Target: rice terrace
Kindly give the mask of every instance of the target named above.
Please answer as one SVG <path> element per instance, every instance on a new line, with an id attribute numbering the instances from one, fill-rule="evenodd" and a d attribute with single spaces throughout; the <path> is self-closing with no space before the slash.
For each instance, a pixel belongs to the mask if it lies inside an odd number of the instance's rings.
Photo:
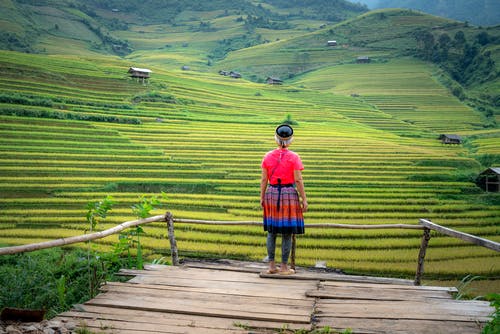
<path id="1" fill-rule="evenodd" d="M 329 269 L 352 275 L 413 279 L 422 238 L 421 229 L 368 229 L 310 228 L 306 225 L 331 224 L 364 225 L 394 224 L 419 225 L 419 219 L 500 243 L 500 101 L 500 26 L 483 27 L 407 9 L 370 10 L 361 4 L 343 5 L 333 17 L 321 17 L 324 1 L 313 0 L 309 6 L 293 0 L 285 7 L 282 1 L 219 1 L 189 6 L 190 1 L 170 1 L 170 10 L 154 1 L 88 1 L 84 6 L 72 0 L 30 1 L 1 0 L 0 21 L 0 247 L 24 245 L 91 233 L 86 215 L 90 204 L 112 197 L 113 206 L 93 228 L 98 232 L 137 218 L 131 207 L 146 197 L 162 198 L 147 214 L 151 216 L 172 212 L 176 219 L 175 234 L 180 258 L 261 262 L 267 254 L 265 233 L 260 226 L 193 224 L 181 220 L 234 221 L 261 222 L 263 212 L 258 198 L 262 156 L 275 147 L 274 128 L 285 121 L 291 123 L 296 134 L 291 149 L 301 155 L 309 209 L 305 214 L 306 234 L 297 236 L 296 265 L 311 268 L 322 261 Z M 500 253 L 432 231 L 426 256 L 422 284 L 455 288 L 465 277 L 473 277 L 467 292 L 472 297 L 500 292 Z M 165 223 L 155 222 L 143 227 L 140 237 L 141 253 L 146 263 L 162 260 L 169 265 L 171 253 Z M 107 253 L 116 250 L 117 234 L 91 242 L 93 251 Z M 145 78 L 131 77 L 130 68 L 150 70 Z M 87 250 L 86 242 L 66 247 Z M 443 138 L 456 138 L 460 142 L 448 145 Z M 269 84 L 269 78 L 279 78 L 281 84 Z M 327 0 L 328 6 L 349 2 Z M 242 76 L 220 75 L 227 70 Z M 136 244 L 128 250 L 136 257 Z"/>

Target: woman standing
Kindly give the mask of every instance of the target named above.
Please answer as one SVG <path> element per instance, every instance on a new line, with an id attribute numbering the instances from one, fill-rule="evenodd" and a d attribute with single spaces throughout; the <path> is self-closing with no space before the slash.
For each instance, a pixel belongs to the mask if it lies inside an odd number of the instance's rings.
<path id="1" fill-rule="evenodd" d="M 284 124 L 277 127 L 275 133 L 275 138 L 278 148 L 267 153 L 262 160 L 261 197 L 261 205 L 264 211 L 263 226 L 268 233 L 266 242 L 269 262 L 268 273 L 293 274 L 294 270 L 287 267 L 292 241 L 292 234 L 304 234 L 304 226 L 303 212 L 307 211 L 308 205 L 301 172 L 304 168 L 299 155 L 287 149 L 293 140 L 293 130 L 291 126 Z M 275 257 L 276 238 L 278 234 L 282 234 L 282 256 L 280 268 L 276 268 Z"/>

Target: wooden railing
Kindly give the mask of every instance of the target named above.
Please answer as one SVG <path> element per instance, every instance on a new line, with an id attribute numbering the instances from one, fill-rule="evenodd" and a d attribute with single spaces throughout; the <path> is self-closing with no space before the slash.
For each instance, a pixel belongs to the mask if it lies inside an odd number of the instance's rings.
<path id="1" fill-rule="evenodd" d="M 12 254 L 33 251 L 47 248 L 56 247 L 103 238 L 110 235 L 115 234 L 127 228 L 150 223 L 163 221 L 167 223 L 168 236 L 171 250 L 172 264 L 179 265 L 178 249 L 175 237 L 174 224 L 179 223 L 207 225 L 219 225 L 232 226 L 236 225 L 249 226 L 262 226 L 262 222 L 250 221 L 217 221 L 186 219 L 178 219 L 173 217 L 172 213 L 168 212 L 165 214 L 127 222 L 121 224 L 113 228 L 99 232 L 38 243 L 20 246 L 4 247 L 0 249 L 0 255 Z M 414 229 L 423 230 L 423 234 L 417 262 L 417 266 L 414 283 L 416 285 L 420 285 L 422 276 L 424 272 L 424 261 L 429 241 L 431 237 L 431 230 L 481 246 L 499 252 L 500 250 L 500 243 L 444 227 L 425 219 L 420 219 L 418 225 L 404 224 L 353 225 L 347 224 L 307 224 L 305 228 L 332 228 L 355 229 Z M 295 268 L 295 260 L 296 244 L 294 235 L 293 239 L 290 265 Z"/>

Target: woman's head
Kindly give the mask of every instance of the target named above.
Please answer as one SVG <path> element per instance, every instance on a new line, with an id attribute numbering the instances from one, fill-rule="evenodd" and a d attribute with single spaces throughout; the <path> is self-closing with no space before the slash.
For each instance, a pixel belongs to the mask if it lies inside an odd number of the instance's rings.
<path id="1" fill-rule="evenodd" d="M 277 127 L 275 133 L 275 138 L 276 142 L 280 147 L 284 148 L 288 146 L 289 146 L 293 139 L 293 131 L 292 127 L 286 124 L 282 124 Z"/>

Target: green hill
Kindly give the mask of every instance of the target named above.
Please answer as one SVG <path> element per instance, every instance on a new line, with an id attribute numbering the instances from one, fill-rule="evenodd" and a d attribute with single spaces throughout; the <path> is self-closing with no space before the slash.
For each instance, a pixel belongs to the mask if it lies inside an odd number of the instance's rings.
<path id="1" fill-rule="evenodd" d="M 281 2 L 262 2 L 259 16 L 206 8 L 182 8 L 171 22 L 147 21 L 135 7 L 117 7 L 130 2 L 109 2 L 110 6 L 80 8 L 73 2 L 46 1 L 38 2 L 2 0 L 4 32 L 21 36 L 34 53 L 0 50 L 0 244 L 21 244 L 84 233 L 89 228 L 85 222 L 86 204 L 112 194 L 117 204 L 100 230 L 133 218 L 130 208 L 142 194 L 168 193 L 166 206 L 176 217 L 223 220 L 260 220 L 261 211 L 258 199 L 261 157 L 274 146 L 273 135 L 274 126 L 288 118 L 298 122 L 293 149 L 301 155 L 306 167 L 304 174 L 310 205 L 306 223 L 392 224 L 416 224 L 423 217 L 449 227 L 499 241 L 500 207 L 498 194 L 484 193 L 474 182 L 482 170 L 500 162 L 498 118 L 498 30 L 477 28 L 412 11 L 388 10 L 371 12 L 334 24 L 313 14 L 295 14 L 298 7 L 284 8 Z M 299 242 L 298 265 L 313 265 L 318 259 L 349 272 L 412 277 L 422 234 L 417 231 L 362 231 L 309 229 Z M 257 228 L 180 225 L 175 226 L 181 255 L 261 259 L 265 252 L 263 231 Z M 500 274 L 498 254 L 448 238 L 434 236 L 426 260 L 426 277 L 458 279 L 472 273 L 497 281 Z M 167 254 L 164 225 L 152 225 L 141 239 L 149 258 Z M 454 76 L 452 63 L 464 59 L 465 44 L 478 48 L 462 69 L 476 73 L 492 60 L 495 70 L 481 81 L 473 75 L 470 82 Z M 130 65 L 152 69 L 152 79 L 142 84 L 127 75 Z M 443 145 L 436 138 L 443 132 L 465 136 L 464 145 Z M 448 56 L 434 59 L 446 43 L 437 41 L 445 33 L 451 37 Z M 266 76 L 281 76 L 284 85 L 266 85 Z M 219 70 L 239 71 L 244 77 L 237 79 L 218 74 Z M 107 238 L 98 245 L 108 251 L 117 237 Z M 368 56 L 371 63 L 357 63 L 358 56 Z M 337 40 L 337 46 L 326 46 L 328 40 Z"/>
<path id="2" fill-rule="evenodd" d="M 467 21 L 476 25 L 491 26 L 500 24 L 500 2 L 492 0 L 435 0 L 431 1 L 413 0 L 365 0 L 361 3 L 366 3 L 372 8 L 409 8 L 418 10 L 435 15 L 446 17 L 461 21 Z"/>

